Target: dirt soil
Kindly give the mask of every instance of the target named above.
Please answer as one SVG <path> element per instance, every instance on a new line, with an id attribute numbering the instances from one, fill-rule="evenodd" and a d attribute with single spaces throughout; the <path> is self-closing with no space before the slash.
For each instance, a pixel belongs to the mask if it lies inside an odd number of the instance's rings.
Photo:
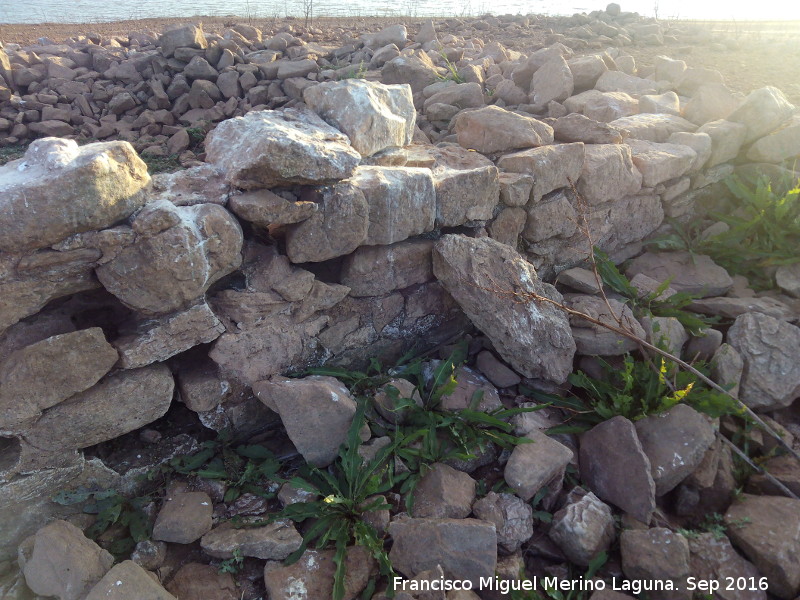
<path id="1" fill-rule="evenodd" d="M 708 32 L 708 41 L 698 45 L 668 44 L 661 46 L 628 46 L 623 49 L 635 58 L 638 66 L 645 68 L 652 65 L 654 57 L 662 55 L 686 61 L 689 66 L 714 68 L 720 71 L 731 88 L 746 93 L 766 85 L 772 85 L 781 89 L 796 105 L 800 105 L 800 22 L 670 21 L 669 26 L 674 28 L 699 27 Z M 298 18 L 278 19 L 249 19 L 230 17 L 193 17 L 189 19 L 175 18 L 161 18 L 86 24 L 0 24 L 0 41 L 5 43 L 34 44 L 42 36 L 59 43 L 72 36 L 95 32 L 103 36 L 124 36 L 135 31 L 162 31 L 178 24 L 202 22 L 205 32 L 218 32 L 235 23 L 248 23 L 267 31 L 276 31 L 288 25 L 301 29 L 304 21 Z M 314 20 L 311 39 L 320 44 L 341 45 L 348 34 L 356 38 L 361 31 L 374 30 L 392 23 L 404 22 L 413 33 L 424 19 L 416 18 L 393 18 L 360 17 L 356 18 L 322 18 Z M 542 17 L 532 19 L 530 28 L 522 35 L 509 36 L 504 30 L 493 28 L 479 33 L 484 41 L 498 40 L 508 47 L 522 51 L 541 47 L 548 33 L 562 30 L 569 25 L 566 17 Z M 436 19 L 437 29 L 444 31 L 446 19 Z M 576 54 L 596 52 L 590 50 Z"/>

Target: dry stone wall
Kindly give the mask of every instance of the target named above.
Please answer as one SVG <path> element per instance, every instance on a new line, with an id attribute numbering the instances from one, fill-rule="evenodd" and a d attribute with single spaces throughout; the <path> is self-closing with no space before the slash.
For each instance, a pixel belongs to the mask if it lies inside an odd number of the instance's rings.
<path id="1" fill-rule="evenodd" d="M 143 428 L 180 402 L 208 428 L 248 434 L 281 422 L 298 451 L 312 464 L 325 467 L 334 459 L 356 409 L 348 390 L 332 377 L 283 378 L 309 365 L 361 366 L 374 355 L 390 361 L 412 348 L 433 347 L 478 328 L 495 354 L 483 353 L 482 370 L 497 386 L 525 384 L 552 391 L 588 356 L 619 356 L 634 345 L 547 302 L 514 302 L 508 298 L 545 297 L 614 324 L 611 308 L 635 325 L 636 335 L 652 341 L 658 330 L 679 352 L 689 336 L 673 318 L 639 323 L 615 298 L 603 303 L 582 265 L 594 244 L 620 261 L 635 256 L 626 273 L 640 289 L 652 290 L 669 277 L 674 291 L 690 291 L 736 320 L 723 347 L 721 333 L 704 353 L 728 352 L 727 373 L 753 409 L 784 409 L 798 397 L 800 374 L 787 349 L 798 345 L 797 311 L 783 298 L 723 302 L 735 281 L 708 258 L 643 252 L 641 242 L 669 217 L 686 220 L 704 213 L 724 177 L 754 161 L 770 160 L 774 169 L 795 154 L 799 132 L 791 103 L 774 87 L 740 98 L 678 60 L 658 59 L 653 77 L 638 77 L 620 52 L 574 58 L 566 39 L 525 56 L 493 43 L 442 36 L 465 82 L 436 81 L 436 31 L 430 24 L 410 44 L 405 27 L 391 27 L 340 51 L 323 50 L 284 33 L 265 40 L 255 28 L 234 27 L 220 38 L 188 26 L 156 37 L 131 35 L 128 48 L 87 39 L 45 50 L 15 49 L 1 53 L 0 71 L 13 95 L 0 112 L 13 118 L 5 142 L 37 134 L 73 135 L 75 124 L 92 137 L 124 139 L 81 145 L 59 136 L 34 140 L 23 157 L 0 168 L 0 555 L 9 559 L 22 540 L 62 512 L 48 500 L 58 490 L 86 483 L 132 491 L 143 468 L 197 448 L 191 437 L 178 435 L 162 440 L 140 464 L 86 459 L 82 450 Z M 595 537 L 599 547 L 611 542 L 608 502 L 648 522 L 660 498 L 693 473 L 715 443 L 712 429 L 692 408 L 664 420 L 693 424 L 698 431 L 680 471 L 666 463 L 654 479 L 649 465 L 668 461 L 657 439 L 665 423 L 611 419 L 588 434 L 578 450 L 592 494 L 572 497 L 553 530 L 568 556 L 583 564 L 594 550 L 575 542 L 570 515 L 591 511 L 604 517 Z M 498 558 L 483 555 L 497 507 L 532 498 L 548 482 L 560 482 L 576 452 L 521 421 L 520 432 L 540 442 L 514 448 L 505 475 L 516 494 L 487 498 L 472 520 L 460 505 L 392 524 L 393 561 L 409 577 L 435 566 L 447 544 L 467 540 L 479 547 L 475 565 L 456 552 L 446 567 L 467 577 L 494 573 Z M 151 176 L 127 138 L 136 129 L 182 152 L 186 124 L 219 122 L 205 140 L 206 162 L 176 173 Z M 371 78 L 335 80 L 319 70 L 336 53 L 383 68 Z M 91 565 L 95 597 L 118 571 L 133 582 L 148 575 L 130 561 L 108 570 L 106 555 L 98 552 Z M 50 525 L 25 542 L 22 562 L 36 564 L 50 534 L 69 541 L 76 533 L 66 525 Z M 478 373 L 458 378 L 485 389 L 486 410 L 501 405 L 495 389 Z M 658 41 L 661 29 L 630 26 L 642 40 Z M 580 27 L 613 33 L 614 19 L 604 18 Z M 513 530 L 500 540 L 515 550 L 522 542 Z M 430 477 L 470 479 L 447 467 Z M 454 408 L 466 408 L 472 393 L 465 392 L 452 400 Z M 438 538 L 415 555 L 421 534 Z M 764 340 L 764 330 L 787 342 L 779 347 Z M 790 581 L 780 597 L 790 598 L 798 587 Z M 780 383 L 771 377 L 774 364 L 782 368 Z"/>

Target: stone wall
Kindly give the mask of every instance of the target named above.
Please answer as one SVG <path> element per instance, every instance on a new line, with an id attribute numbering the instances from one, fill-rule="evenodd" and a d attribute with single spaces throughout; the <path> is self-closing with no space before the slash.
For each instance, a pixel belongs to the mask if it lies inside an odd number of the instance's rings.
<path id="1" fill-rule="evenodd" d="M 551 306 L 509 302 L 507 292 L 563 298 L 546 280 L 585 261 L 591 242 L 619 260 L 641 253 L 641 241 L 661 226 L 665 216 L 690 219 L 740 162 L 771 162 L 774 169 L 794 152 L 800 130 L 791 105 L 777 88 L 763 88 L 741 99 L 679 61 L 660 59 L 653 78 L 640 78 L 619 69 L 608 53 L 572 60 L 568 46 L 559 43 L 522 57 L 498 47 L 471 48 L 474 70 L 508 76 L 506 83 L 435 81 L 437 68 L 423 50 L 385 52 L 387 45 L 405 42 L 406 30 L 393 27 L 363 41 L 388 56 L 380 83 L 358 79 L 318 82 L 305 76 L 319 68 L 309 44 L 299 45 L 279 35 L 261 45 L 287 44 L 281 49 L 259 50 L 264 60 L 237 61 L 246 35 L 261 36 L 242 27 L 210 44 L 199 29 L 188 27 L 162 35 L 156 48 L 135 53 L 85 43 L 69 60 L 37 60 L 18 49 L 13 68 L 2 67 L 16 89 L 37 95 L 42 105 L 27 111 L 67 110 L 58 128 L 38 133 L 71 134 L 73 109 L 58 107 L 61 96 L 87 109 L 80 120 L 92 137 L 125 136 L 137 120 L 154 118 L 152 131 L 171 132 L 170 145 L 185 129 L 156 119 L 187 118 L 179 102 L 207 118 L 222 76 L 229 72 L 236 87 L 270 73 L 291 74 L 281 85 L 297 85 L 296 106 L 272 111 L 249 90 L 246 115 L 222 120 L 244 110 L 234 93 L 205 142 L 205 163 L 173 174 L 151 176 L 129 142 L 119 140 L 78 146 L 73 140 L 51 137 L 32 141 L 24 157 L 0 168 L 0 524 L 3 557 L 9 557 L 20 540 L 58 513 L 48 498 L 58 490 L 92 480 L 129 489 L 135 485 L 136 461 L 111 465 L 85 459 L 82 450 L 134 431 L 161 417 L 179 401 L 210 428 L 250 432 L 275 424 L 275 414 L 253 394 L 253 386 L 312 364 L 359 366 L 375 355 L 390 361 L 412 348 L 430 348 L 476 327 L 489 338 L 498 354 L 532 385 L 563 384 L 577 355 L 596 355 L 601 342 L 619 352 L 617 340 L 602 340 Z M 191 449 L 192 441 L 178 435 L 159 443 L 147 465 Z M 131 89 L 111 94 L 87 73 L 100 69 L 130 78 Z M 215 70 L 217 83 L 198 75 L 190 85 L 185 75 L 161 76 L 178 69 Z M 32 115 L 13 124 L 11 138 L 37 132 Z M 54 105 L 42 102 L 59 73 L 61 80 Z M 500 88 L 525 99 L 512 111 Z M 22 96 L 2 109 L 20 111 Z M 708 296 L 730 289 L 730 277 Z M 432 146 L 420 126 L 442 142 Z M 293 60 L 273 60 L 282 51 Z"/>

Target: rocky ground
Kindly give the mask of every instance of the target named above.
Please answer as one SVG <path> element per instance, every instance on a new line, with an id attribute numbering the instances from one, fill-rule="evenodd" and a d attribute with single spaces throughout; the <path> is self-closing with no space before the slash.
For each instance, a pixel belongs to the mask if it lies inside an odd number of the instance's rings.
<path id="1" fill-rule="evenodd" d="M 725 55 L 738 41 L 688 24 L 657 24 L 610 7 L 566 20 L 516 17 L 412 23 L 412 28 L 375 21 L 306 29 L 296 23 L 212 24 L 111 35 L 111 30 L 26 46 L 8 43 L 0 54 L 2 141 L 24 155 L 0 168 L 0 589 L 2 598 L 268 600 L 386 598 L 395 573 L 405 584 L 400 600 L 562 599 L 544 583 L 594 577 L 609 587 L 579 590 L 571 599 L 623 600 L 643 591 L 654 600 L 688 599 L 719 581 L 725 600 L 794 600 L 800 592 L 800 368 L 796 359 L 800 346 L 800 200 L 784 187 L 797 178 L 800 131 L 791 84 L 747 89 L 715 69 L 678 59 L 700 43 Z M 774 196 L 725 184 L 756 172 L 772 177 Z M 418 591 L 426 582 L 470 581 L 475 591 Z M 137 152 L 173 163 L 176 173 L 152 174 Z M 537 591 L 501 592 L 536 580 Z"/>

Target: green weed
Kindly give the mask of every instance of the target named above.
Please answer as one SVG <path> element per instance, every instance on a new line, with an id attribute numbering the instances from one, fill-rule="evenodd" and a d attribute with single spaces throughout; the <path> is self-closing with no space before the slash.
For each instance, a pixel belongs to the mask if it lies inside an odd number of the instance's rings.
<path id="1" fill-rule="evenodd" d="M 4 165 L 9 162 L 21 158 L 25 153 L 27 149 L 27 145 L 21 144 L 9 145 L 11 146 L 0 147 L 0 166 Z"/>
<path id="2" fill-rule="evenodd" d="M 158 156 L 144 152 L 139 155 L 147 166 L 150 175 L 162 173 L 171 173 L 183 169 L 183 168 L 178 159 L 178 155 Z"/>

